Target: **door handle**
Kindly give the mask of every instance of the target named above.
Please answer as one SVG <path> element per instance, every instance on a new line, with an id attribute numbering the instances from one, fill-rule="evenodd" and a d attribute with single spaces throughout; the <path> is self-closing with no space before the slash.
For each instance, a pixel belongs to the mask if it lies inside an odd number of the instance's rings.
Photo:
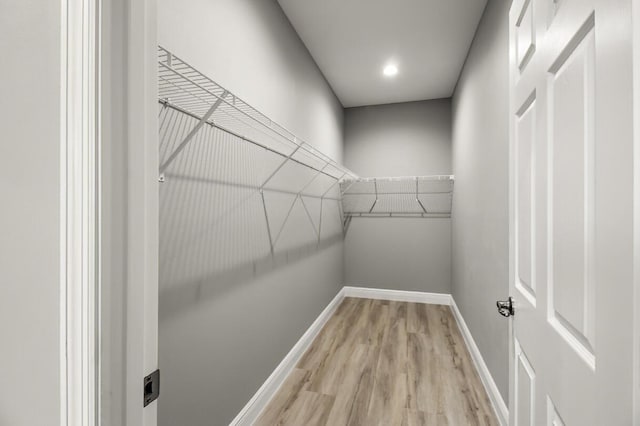
<path id="1" fill-rule="evenodd" d="M 513 298 L 509 296 L 508 300 L 504 301 L 497 301 L 496 303 L 498 310 L 499 314 L 505 317 L 509 317 L 514 315 L 514 309 Z"/>

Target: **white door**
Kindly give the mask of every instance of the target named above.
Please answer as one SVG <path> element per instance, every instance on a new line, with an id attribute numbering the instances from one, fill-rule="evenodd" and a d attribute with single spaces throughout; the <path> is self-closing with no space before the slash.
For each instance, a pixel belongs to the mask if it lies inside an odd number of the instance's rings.
<path id="1" fill-rule="evenodd" d="M 511 318 L 512 346 L 510 368 L 510 425 L 632 425 L 633 317 L 633 162 L 631 0 L 513 0 L 510 16 L 510 253 L 510 293 L 515 299 L 515 313 Z"/>

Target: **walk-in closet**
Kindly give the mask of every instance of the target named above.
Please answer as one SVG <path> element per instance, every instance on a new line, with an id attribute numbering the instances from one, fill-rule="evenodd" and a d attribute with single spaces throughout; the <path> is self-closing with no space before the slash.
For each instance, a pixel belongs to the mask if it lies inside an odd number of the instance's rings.
<path id="1" fill-rule="evenodd" d="M 0 129 L 0 426 L 640 426 L 640 0 L 0 0 Z"/>
<path id="2" fill-rule="evenodd" d="M 360 55 L 374 68 L 358 67 L 354 58 L 343 64 L 351 74 L 340 79 L 336 57 L 347 52 L 354 55 L 363 40 L 346 24 L 330 19 L 337 32 L 319 37 L 320 25 L 308 21 L 314 13 L 332 13 L 352 6 L 306 2 L 234 2 L 192 1 L 185 4 L 158 2 L 157 95 L 159 139 L 159 361 L 162 377 L 162 399 L 159 403 L 159 424 L 435 424 L 477 420 L 481 424 L 498 424 L 496 414 L 461 333 L 450 302 L 452 290 L 452 216 L 456 210 L 456 179 L 453 166 L 454 102 L 451 98 L 458 77 L 445 70 L 460 72 L 485 6 L 481 1 L 466 10 L 462 1 L 441 9 L 445 16 L 463 25 L 463 30 L 448 29 L 450 54 L 442 60 L 442 69 L 430 71 L 438 86 L 410 74 L 429 70 L 412 68 L 437 55 L 441 39 L 425 54 L 410 57 L 420 43 L 408 30 L 421 31 L 410 10 L 382 4 L 376 6 L 395 15 L 389 29 L 371 39 L 381 46 L 361 49 Z M 337 34 L 352 37 L 351 48 L 332 54 L 324 54 L 313 43 L 335 46 Z M 352 24 L 367 32 L 383 19 L 382 11 L 370 11 Z M 489 320 L 506 333 L 506 325 L 491 307 Z M 388 64 L 397 66 L 397 75 L 384 75 Z M 436 4 L 417 6 L 421 14 Z M 385 40 L 407 46 L 384 47 Z M 355 19 L 355 9 L 344 12 Z M 367 72 L 355 80 L 353 73 Z"/>

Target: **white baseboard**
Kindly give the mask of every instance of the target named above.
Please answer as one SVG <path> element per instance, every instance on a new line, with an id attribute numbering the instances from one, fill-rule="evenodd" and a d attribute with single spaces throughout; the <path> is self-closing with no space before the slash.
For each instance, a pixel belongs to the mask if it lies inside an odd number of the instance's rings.
<path id="1" fill-rule="evenodd" d="M 229 425 L 234 426 L 248 426 L 253 424 L 284 382 L 287 377 L 310 346 L 328 320 L 329 320 L 345 296 L 343 287 L 307 330 L 245 406 Z"/>
<path id="2" fill-rule="evenodd" d="M 451 307 L 454 315 L 470 353 L 485 389 L 490 399 L 495 412 L 501 425 L 507 426 L 509 417 L 508 408 L 498 389 L 496 384 L 466 324 L 455 302 L 452 297 Z"/>
<path id="3" fill-rule="evenodd" d="M 395 301 L 421 303 L 444 305 L 451 305 L 451 294 L 432 293 L 383 289 L 368 288 L 362 287 L 344 286 L 345 297 L 350 297 L 376 299 Z"/>
<path id="4" fill-rule="evenodd" d="M 362 287 L 344 286 L 308 329 L 240 412 L 230 424 L 232 426 L 249 426 L 253 424 L 278 390 L 334 312 L 345 297 L 353 297 L 408 302 L 447 305 L 451 306 L 457 322 L 485 388 L 488 394 L 499 421 L 503 425 L 508 425 L 508 410 L 474 340 L 451 295 L 445 294 L 368 288 Z"/>

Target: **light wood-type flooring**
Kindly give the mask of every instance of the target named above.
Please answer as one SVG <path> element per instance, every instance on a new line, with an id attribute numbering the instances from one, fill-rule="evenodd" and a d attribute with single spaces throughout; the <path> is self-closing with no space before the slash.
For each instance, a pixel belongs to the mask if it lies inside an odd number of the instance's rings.
<path id="1" fill-rule="evenodd" d="M 287 425 L 368 425 L 498 425 L 490 403 L 449 306 L 352 298 L 346 297 L 255 423 L 260 426 Z"/>

